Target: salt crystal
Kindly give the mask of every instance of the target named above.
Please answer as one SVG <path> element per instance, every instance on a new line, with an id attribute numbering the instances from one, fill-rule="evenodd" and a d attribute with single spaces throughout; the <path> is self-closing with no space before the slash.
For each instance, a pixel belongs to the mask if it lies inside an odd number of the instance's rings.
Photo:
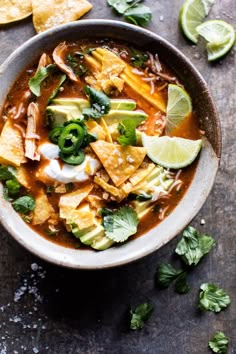
<path id="1" fill-rule="evenodd" d="M 27 287 L 25 286 L 21 286 L 20 288 L 15 291 L 14 298 L 14 302 L 18 302 L 25 293 L 27 289 Z"/>
<path id="2" fill-rule="evenodd" d="M 205 223 L 205 219 L 201 219 L 200 223 L 201 225 L 205 225 L 206 221 Z"/>
<path id="3" fill-rule="evenodd" d="M 201 58 L 201 55 L 199 53 L 195 53 L 197 54 L 194 54 L 194 58 L 199 59 Z"/>
<path id="4" fill-rule="evenodd" d="M 164 20 L 164 16 L 162 15 L 161 14 L 159 18 L 161 22 L 162 21 Z"/>
<path id="5" fill-rule="evenodd" d="M 37 347 L 33 347 L 33 349 L 32 349 L 35 354 L 39 353 L 39 351 Z"/>
<path id="6" fill-rule="evenodd" d="M 37 263 L 33 263 L 31 264 L 31 268 L 33 271 L 37 271 L 39 268 L 39 267 Z"/>

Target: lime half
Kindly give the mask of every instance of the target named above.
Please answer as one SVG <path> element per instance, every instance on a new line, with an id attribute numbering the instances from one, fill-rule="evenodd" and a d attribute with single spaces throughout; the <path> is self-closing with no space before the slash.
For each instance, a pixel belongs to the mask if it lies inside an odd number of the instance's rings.
<path id="1" fill-rule="evenodd" d="M 202 144 L 202 140 L 191 140 L 178 137 L 172 137 L 164 136 L 160 137 L 154 136 L 148 136 L 143 133 L 142 138 L 143 145 L 147 150 L 147 154 L 150 159 L 154 162 L 164 167 L 173 169 L 177 169 L 185 167 L 191 164 L 196 158 L 201 148 Z"/>
<path id="2" fill-rule="evenodd" d="M 218 59 L 224 56 L 233 46 L 235 42 L 236 38 L 235 31 L 233 27 L 225 21 L 219 20 L 211 20 L 203 23 L 196 28 L 197 32 L 208 42 L 206 46 L 208 54 L 208 60 L 213 61 Z"/>
<path id="3" fill-rule="evenodd" d="M 212 5 L 214 4 L 215 0 L 187 0 L 182 7 L 180 11 L 179 18 L 180 25 L 183 32 L 187 38 L 191 41 L 196 44 L 198 41 L 198 37 L 199 35 L 197 31 L 196 32 L 196 27 L 200 25 L 208 14 L 210 10 Z"/>
<path id="4" fill-rule="evenodd" d="M 168 94 L 167 111 L 166 116 L 167 114 L 167 119 L 166 132 L 169 133 L 172 131 L 182 123 L 187 115 L 192 111 L 192 107 L 191 100 L 188 94 L 184 89 L 177 85 L 172 84 L 168 84 Z"/>

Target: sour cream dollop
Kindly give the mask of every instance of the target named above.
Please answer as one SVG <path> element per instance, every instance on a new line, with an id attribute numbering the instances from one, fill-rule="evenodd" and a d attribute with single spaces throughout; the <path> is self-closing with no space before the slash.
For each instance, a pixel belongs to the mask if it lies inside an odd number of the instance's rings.
<path id="1" fill-rule="evenodd" d="M 44 169 L 44 173 L 50 178 L 54 180 L 62 183 L 79 182 L 83 182 L 89 179 L 89 177 L 93 175 L 100 169 L 101 165 L 98 159 L 86 153 L 85 159 L 82 164 L 76 166 L 67 164 L 65 163 L 61 164 L 58 159 L 60 150 L 58 146 L 54 144 L 48 143 L 44 143 L 39 147 L 39 151 L 42 156 L 49 162 Z"/>

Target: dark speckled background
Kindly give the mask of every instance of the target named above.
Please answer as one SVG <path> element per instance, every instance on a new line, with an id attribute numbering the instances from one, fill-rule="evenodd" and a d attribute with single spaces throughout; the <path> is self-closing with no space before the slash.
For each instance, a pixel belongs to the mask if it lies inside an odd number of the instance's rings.
<path id="1" fill-rule="evenodd" d="M 201 230 L 213 234 L 217 242 L 217 246 L 189 276 L 192 290 L 188 295 L 176 295 L 172 288 L 162 291 L 155 289 L 153 281 L 156 266 L 162 262 L 173 262 L 176 266 L 180 265 L 172 253 L 179 239 L 173 241 L 154 254 L 133 264 L 117 269 L 95 272 L 69 271 L 47 264 L 36 258 L 23 249 L 0 226 L 0 354 L 42 353 L 59 354 L 96 354 L 100 353 L 113 354 L 209 354 L 207 342 L 216 330 L 223 330 L 230 339 L 229 354 L 236 353 L 236 230 L 235 215 L 236 207 L 235 196 L 236 185 L 235 140 L 236 98 L 235 81 L 235 49 L 223 60 L 216 64 L 208 64 L 203 48 L 193 46 L 184 39 L 178 28 L 178 14 L 183 0 L 147 0 L 146 3 L 153 9 L 153 19 L 149 29 L 164 37 L 179 48 L 197 67 L 208 83 L 220 114 L 223 137 L 223 154 L 220 168 L 213 191 L 202 209 L 192 224 Z M 199 312 L 196 305 L 199 286 L 204 282 L 214 282 L 227 290 L 232 300 L 230 307 L 218 314 Z M 24 21 L 5 27 L 0 27 L 0 63 L 16 48 L 35 33 L 30 18 Z M 128 331 L 127 316 L 129 307 L 147 300 L 155 305 L 154 313 L 143 330 L 135 332 Z M 216 0 L 209 18 L 221 18 L 235 24 L 236 16 L 236 0 Z M 112 18 L 117 19 L 106 5 L 106 0 L 91 0 L 95 8 L 84 18 Z M 201 219 L 205 219 L 205 225 L 201 225 Z"/>

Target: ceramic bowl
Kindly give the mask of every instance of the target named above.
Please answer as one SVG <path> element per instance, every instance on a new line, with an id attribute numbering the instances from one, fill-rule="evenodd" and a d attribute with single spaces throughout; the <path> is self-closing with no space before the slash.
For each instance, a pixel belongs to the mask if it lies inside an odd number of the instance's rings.
<path id="1" fill-rule="evenodd" d="M 6 229 L 20 244 L 33 253 L 47 261 L 66 267 L 81 269 L 98 269 L 119 266 L 143 257 L 155 251 L 171 240 L 189 224 L 199 211 L 206 199 L 213 185 L 219 163 L 221 148 L 221 136 L 218 115 L 206 83 L 199 73 L 185 56 L 171 44 L 157 35 L 139 27 L 124 23 L 106 20 L 82 20 L 49 30 L 32 38 L 14 52 L 3 64 L 0 68 L 0 110 L 11 87 L 18 76 L 24 70 L 45 50 L 53 48 L 61 41 L 71 41 L 86 38 L 111 38 L 119 40 L 124 40 L 132 45 L 154 53 L 158 53 L 163 60 L 184 85 L 193 100 L 193 105 L 199 118 L 200 128 L 206 132 L 204 140 L 204 147 L 201 153 L 196 172 L 189 188 L 180 203 L 168 217 L 158 225 L 142 236 L 118 247 L 114 247 L 104 251 L 98 252 L 91 250 L 83 250 L 66 248 L 49 241 L 38 234 L 25 224 L 12 207 L 2 196 L 2 192 L 0 190 L 0 221 Z"/>

